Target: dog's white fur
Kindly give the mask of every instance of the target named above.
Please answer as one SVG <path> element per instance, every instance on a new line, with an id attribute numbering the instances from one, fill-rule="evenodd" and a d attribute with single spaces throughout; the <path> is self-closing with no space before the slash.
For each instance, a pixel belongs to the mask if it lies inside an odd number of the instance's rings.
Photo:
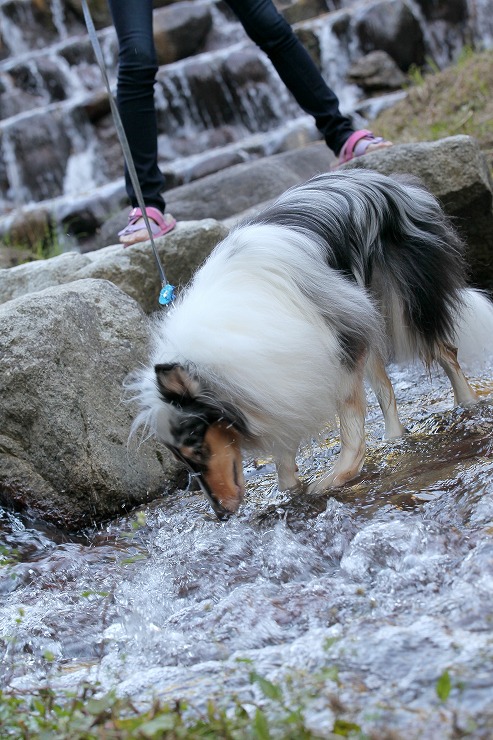
<path id="1" fill-rule="evenodd" d="M 491 352 L 493 337 L 493 306 L 481 292 L 467 288 L 463 282 L 461 244 L 434 198 L 416 183 L 400 183 L 372 172 L 355 171 L 325 175 L 287 192 L 276 204 L 250 223 L 238 226 L 213 252 L 169 311 L 155 321 L 151 361 L 132 384 L 140 405 L 133 429 L 143 424 L 173 449 L 180 448 L 176 431 L 190 423 L 191 414 L 202 420 L 200 403 L 225 410 L 219 415 L 240 430 L 241 447 L 275 455 L 281 490 L 298 484 L 294 459 L 300 442 L 320 433 L 327 423 L 340 417 L 341 453 L 333 471 L 318 484 L 319 489 L 343 484 L 358 473 L 363 465 L 365 401 L 362 379 L 366 374 L 384 412 L 387 437 L 397 437 L 404 431 L 398 417 L 393 390 L 384 368 L 387 359 L 402 363 L 418 357 L 426 363 L 438 361 L 451 380 L 457 404 L 468 405 L 478 400 L 461 371 L 452 344 L 468 354 Z M 166 391 L 156 378 L 155 365 L 183 367 L 189 379 L 180 393 L 193 395 L 194 407 L 184 411 L 179 402 L 167 403 Z M 413 325 L 409 317 L 429 311 L 430 285 L 447 294 L 437 302 L 440 323 L 431 339 Z M 405 260 L 407 244 L 395 245 L 386 232 L 394 229 L 412 246 Z M 428 288 L 420 298 L 411 296 L 413 282 L 422 278 Z M 347 254 L 352 276 L 348 278 L 344 263 Z M 220 504 L 233 511 L 240 502 L 224 504 Z M 228 409 L 238 411 L 239 425 Z M 436 270 L 437 276 L 423 273 Z"/>

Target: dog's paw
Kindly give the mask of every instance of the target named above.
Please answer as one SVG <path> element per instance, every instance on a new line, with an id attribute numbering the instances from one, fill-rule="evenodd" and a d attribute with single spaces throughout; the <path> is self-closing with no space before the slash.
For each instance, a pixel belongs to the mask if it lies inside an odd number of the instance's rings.
<path id="1" fill-rule="evenodd" d="M 306 493 L 308 487 L 306 483 L 298 480 L 295 484 L 283 489 L 279 488 L 278 489 L 280 493 L 291 494 L 299 494 Z"/>
<path id="2" fill-rule="evenodd" d="M 385 441 L 390 441 L 398 439 L 408 434 L 409 430 L 400 423 L 396 426 L 393 426 L 386 429 L 382 439 Z"/>
<path id="3" fill-rule="evenodd" d="M 358 476 L 360 470 L 354 471 L 350 471 L 338 472 L 335 470 L 330 473 L 308 484 L 307 489 L 307 493 L 313 495 L 321 494 L 331 489 L 340 488 Z"/>

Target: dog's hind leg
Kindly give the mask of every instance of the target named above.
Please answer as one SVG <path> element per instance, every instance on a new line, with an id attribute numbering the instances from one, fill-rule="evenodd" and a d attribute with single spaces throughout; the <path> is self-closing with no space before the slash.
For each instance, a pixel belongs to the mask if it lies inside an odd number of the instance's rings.
<path id="1" fill-rule="evenodd" d="M 320 493 L 329 488 L 340 487 L 353 478 L 359 473 L 363 465 L 365 453 L 365 423 L 366 401 L 363 382 L 363 368 L 355 374 L 348 393 L 338 405 L 338 410 L 340 422 L 340 436 L 341 450 L 332 471 L 327 475 L 309 485 L 309 493 Z"/>
<path id="2" fill-rule="evenodd" d="M 454 392 L 455 404 L 466 407 L 473 405 L 479 401 L 478 396 L 471 387 L 460 366 L 457 359 L 457 349 L 450 345 L 444 343 L 440 343 L 437 348 L 437 361 L 444 370 L 450 381 Z"/>
<path id="3" fill-rule="evenodd" d="M 371 387 L 376 396 L 378 402 L 384 416 L 385 428 L 384 439 L 394 439 L 402 436 L 407 431 L 401 423 L 399 419 L 396 401 L 393 387 L 386 371 L 384 363 L 380 356 L 373 353 L 371 353 L 367 363 L 367 376 Z"/>

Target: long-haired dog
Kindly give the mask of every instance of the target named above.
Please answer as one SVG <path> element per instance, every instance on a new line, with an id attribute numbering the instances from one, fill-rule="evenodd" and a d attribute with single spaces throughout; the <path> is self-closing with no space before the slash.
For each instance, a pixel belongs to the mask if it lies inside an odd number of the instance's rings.
<path id="1" fill-rule="evenodd" d="M 354 170 L 320 175 L 291 189 L 252 220 L 240 224 L 214 250 L 169 311 L 159 317 L 154 327 L 154 345 L 150 365 L 135 377 L 132 386 L 140 408 L 132 429 L 144 425 L 196 474 L 218 517 L 236 512 L 244 496 L 242 449 L 274 455 L 280 490 L 299 486 L 295 456 L 301 442 L 320 433 L 327 422 L 339 418 L 341 451 L 332 471 L 314 485 L 316 491 L 345 484 L 361 471 L 365 452 L 365 376 L 375 393 L 384 416 L 386 438 L 397 438 L 405 431 L 398 417 L 393 389 L 384 367 L 388 361 L 402 362 L 418 358 L 428 365 L 437 362 L 449 377 L 457 405 L 471 405 L 478 400 L 458 364 L 456 347 L 461 333 L 485 346 L 493 341 L 493 306 L 481 292 L 466 288 L 463 245 L 434 197 L 413 180 Z"/>

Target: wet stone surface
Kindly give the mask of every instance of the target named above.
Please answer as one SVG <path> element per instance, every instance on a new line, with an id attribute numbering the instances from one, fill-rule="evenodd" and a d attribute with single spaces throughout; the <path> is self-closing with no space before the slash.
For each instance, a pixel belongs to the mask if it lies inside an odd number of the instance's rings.
<path id="1" fill-rule="evenodd" d="M 369 393 L 367 462 L 359 479 L 325 496 L 281 494 L 276 490 L 273 464 L 266 459 L 246 463 L 247 498 L 238 516 L 219 524 L 199 492 L 175 492 L 124 519 L 69 540 L 59 531 L 39 528 L 6 511 L 0 512 L 0 644 L 3 688 L 28 689 L 46 682 L 55 688 L 73 688 L 86 679 L 144 702 L 155 694 L 169 702 L 180 697 L 202 707 L 212 697 L 226 703 L 233 694 L 243 702 L 268 701 L 248 679 L 251 669 L 286 688 L 294 706 L 302 706 L 309 725 L 323 737 L 331 730 L 336 716 L 356 723 L 373 738 L 491 738 L 493 732 L 493 375 L 491 365 L 468 372 L 483 401 L 472 409 L 452 409 L 452 394 L 444 378 L 417 369 L 392 371 L 402 419 L 410 433 L 402 440 L 382 442 L 383 424 L 379 410 Z M 302 449 L 298 462 L 304 480 L 320 476 L 338 452 L 337 434 Z M 452 685 L 446 701 L 438 698 L 437 683 L 446 670 Z"/>

